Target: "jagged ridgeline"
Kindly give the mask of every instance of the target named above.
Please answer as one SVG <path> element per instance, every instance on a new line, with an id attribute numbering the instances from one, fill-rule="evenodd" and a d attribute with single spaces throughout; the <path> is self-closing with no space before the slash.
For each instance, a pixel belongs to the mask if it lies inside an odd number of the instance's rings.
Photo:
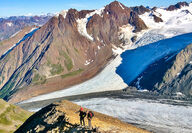
<path id="1" fill-rule="evenodd" d="M 85 10 L 79 11 L 72 9 L 52 17 L 48 22 L 41 27 L 30 32 L 26 35 L 12 48 L 0 57 L 0 97 L 7 100 L 16 92 L 21 89 L 25 89 L 27 87 L 42 85 L 46 87 L 54 88 L 57 90 L 73 84 L 79 83 L 93 76 L 108 62 L 110 57 L 113 55 L 112 48 L 120 46 L 124 42 L 118 37 L 119 28 L 124 25 L 131 24 L 134 28 L 133 32 L 138 32 L 147 28 L 144 22 L 139 18 L 138 13 L 134 8 L 129 8 L 116 1 L 99 10 Z M 82 77 L 77 80 L 73 80 L 74 77 Z M 42 93 L 47 92 L 40 88 L 38 91 L 43 91 Z M 58 82 L 62 85 L 57 86 Z M 63 82 L 69 79 L 71 79 L 67 82 Z"/>

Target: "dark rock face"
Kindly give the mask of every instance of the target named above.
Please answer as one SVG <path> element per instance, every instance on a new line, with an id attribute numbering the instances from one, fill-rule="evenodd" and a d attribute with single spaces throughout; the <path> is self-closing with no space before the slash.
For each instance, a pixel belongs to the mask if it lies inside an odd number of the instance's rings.
<path id="1" fill-rule="evenodd" d="M 150 65 L 137 79 L 137 80 L 133 81 L 131 85 L 134 86 L 138 87 L 138 80 L 139 78 L 139 86 L 143 89 L 147 89 L 153 91 L 157 91 L 163 94 L 170 95 L 175 95 L 179 92 L 183 94 L 188 97 L 192 97 L 192 55 L 192 45 L 189 45 L 178 54 L 169 55 L 166 57 Z"/>
<path id="2" fill-rule="evenodd" d="M 157 17 L 157 16 L 153 14 L 154 20 L 156 23 L 163 22 L 163 20 L 159 17 Z"/>
<path id="3" fill-rule="evenodd" d="M 160 92 L 164 94 L 173 95 L 173 94 L 177 95 L 178 92 L 180 92 L 186 96 L 187 96 L 191 97 L 192 95 L 192 65 L 187 65 L 181 72 L 179 76 L 167 84 L 163 85 L 160 89 Z"/>
<path id="4" fill-rule="evenodd" d="M 150 10 L 155 11 L 156 11 L 157 7 L 154 7 Z"/>
<path id="5" fill-rule="evenodd" d="M 147 8 L 141 5 L 142 6 L 131 7 L 131 9 L 135 12 L 140 15 L 144 14 L 145 12 L 149 12 L 151 11 Z"/>
<path id="6" fill-rule="evenodd" d="M 93 12 L 95 10 L 82 10 L 79 12 L 79 16 L 80 20 L 81 18 L 85 18 L 87 14 Z"/>
<path id="7" fill-rule="evenodd" d="M 158 88 L 162 93 L 171 94 L 175 93 L 180 92 L 187 96 L 192 96 L 192 44 L 190 44 L 177 55 L 175 60 L 174 63 L 171 68 L 167 70 L 166 74 L 164 75 L 163 80 L 159 85 Z"/>
<path id="8" fill-rule="evenodd" d="M 15 16 L 16 17 L 12 16 L 14 17 L 5 18 L 1 18 L 0 21 L 0 30 L 1 28 L 0 35 L 0 41 L 1 41 L 8 38 L 15 33 L 27 26 L 37 25 L 35 26 L 37 26 L 45 24 L 52 16 L 30 16 L 32 17 L 22 16 L 17 17 Z"/>
<path id="9" fill-rule="evenodd" d="M 184 6 L 188 6 L 190 5 L 186 2 L 180 2 L 174 5 L 169 6 L 167 9 L 169 11 L 171 11 L 179 9 Z"/>
<path id="10" fill-rule="evenodd" d="M 137 38 L 137 36 L 133 36 L 131 39 L 132 42 L 135 42 Z"/>
<path id="11" fill-rule="evenodd" d="M 156 85 L 162 81 L 163 79 L 163 77 L 168 69 L 173 65 L 173 61 L 175 60 L 175 56 L 172 57 L 172 55 L 168 55 L 168 56 L 164 58 L 159 60 L 160 61 L 157 61 L 149 66 L 148 67 L 136 80 L 131 83 L 131 86 L 135 86 L 139 89 L 146 89 L 151 91 L 155 91 L 156 89 L 155 90 L 155 85 Z M 166 60 L 169 58 L 172 58 L 167 62 Z M 140 79 L 138 78 L 142 78 Z M 139 81 L 137 80 L 139 79 Z M 137 83 L 139 82 L 139 84 Z M 139 88 L 140 87 L 142 88 Z"/>

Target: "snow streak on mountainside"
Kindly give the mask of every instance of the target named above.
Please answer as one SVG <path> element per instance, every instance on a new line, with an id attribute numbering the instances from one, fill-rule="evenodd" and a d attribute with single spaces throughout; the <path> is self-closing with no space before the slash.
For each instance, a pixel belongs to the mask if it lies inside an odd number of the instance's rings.
<path id="1" fill-rule="evenodd" d="M 96 10 L 86 15 L 85 18 L 77 19 L 78 30 L 80 34 L 84 36 L 93 41 L 94 40 L 92 36 L 87 33 L 87 29 L 85 28 L 87 28 L 87 24 L 90 19 L 91 19 L 93 15 L 97 14 L 97 15 L 101 16 L 101 15 L 103 12 L 104 8 L 99 9 L 101 10 Z"/>
<path id="2" fill-rule="evenodd" d="M 192 129 L 192 122 L 191 124 L 192 118 L 192 107 L 190 106 L 179 106 L 175 105 L 163 104 L 157 101 L 148 100 L 132 99 L 127 100 L 125 99 L 121 99 L 101 98 L 93 98 L 95 99 L 91 99 L 82 101 L 75 101 L 75 103 L 82 106 L 93 110 L 99 112 L 116 117 L 126 122 L 130 123 L 134 123 L 138 125 L 139 127 L 144 128 L 148 130 L 152 130 L 153 132 L 166 133 L 191 133 Z"/>

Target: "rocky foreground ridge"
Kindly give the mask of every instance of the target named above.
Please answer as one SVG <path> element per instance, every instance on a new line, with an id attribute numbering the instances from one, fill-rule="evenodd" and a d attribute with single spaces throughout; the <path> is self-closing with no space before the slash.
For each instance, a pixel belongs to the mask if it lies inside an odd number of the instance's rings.
<path id="1" fill-rule="evenodd" d="M 63 101 L 61 102 L 52 104 L 42 109 L 33 115 L 28 119 L 26 121 L 15 133 L 28 132 L 33 132 L 37 133 L 44 132 L 60 132 L 58 131 L 65 132 L 71 132 L 84 131 L 85 129 L 78 126 L 79 124 L 79 116 L 75 112 L 79 110 L 80 106 L 79 106 L 68 101 Z M 92 122 L 92 124 L 95 129 L 96 126 L 98 133 L 109 133 L 113 132 L 122 133 L 145 133 L 149 132 L 144 130 L 123 122 L 117 119 L 100 113 L 94 112 L 94 116 Z M 93 130 L 89 130 L 89 132 L 94 132 Z M 87 121 L 85 118 L 85 120 L 87 126 Z M 88 109 L 83 109 L 86 110 Z"/>

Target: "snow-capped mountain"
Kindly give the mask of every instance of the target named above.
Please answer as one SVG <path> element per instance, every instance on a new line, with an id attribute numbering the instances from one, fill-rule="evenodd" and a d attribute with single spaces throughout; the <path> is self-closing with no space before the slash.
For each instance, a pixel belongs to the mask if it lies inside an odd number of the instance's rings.
<path id="1" fill-rule="evenodd" d="M 139 18 L 138 14 L 131 9 L 116 1 L 98 10 L 86 10 L 78 11 L 74 9 L 71 9 L 67 11 L 62 11 L 60 14 L 53 17 L 44 25 L 22 41 L 7 54 L 0 59 L 1 68 L 1 97 L 5 98 L 13 94 L 12 92 L 24 88 L 29 87 L 29 92 L 35 92 L 32 94 L 37 95 L 53 91 L 79 83 L 92 77 L 100 71 L 122 48 L 117 48 L 123 44 L 123 40 L 119 39 L 119 28 L 125 25 L 132 25 L 133 33 L 136 33 L 148 28 L 147 27 L 144 22 Z M 21 99 L 20 92 L 18 96 L 14 96 L 12 97 Z M 31 95 L 25 91 L 27 97 L 31 97 Z M 46 88 L 42 88 L 42 83 L 43 85 Z"/>
<path id="2" fill-rule="evenodd" d="M 170 11 L 169 8 L 157 8 L 149 9 L 142 6 L 138 7 L 128 7 L 116 1 L 115 1 L 98 10 L 86 10 L 78 11 L 74 9 L 64 10 L 52 18 L 44 25 L 28 36 L 0 60 L 1 72 L 0 81 L 1 93 L 1 97 L 7 99 L 11 98 L 12 102 L 18 102 L 32 97 L 31 92 L 33 92 L 33 96 L 35 96 L 46 93 L 53 92 L 47 95 L 43 95 L 38 98 L 51 98 L 94 92 L 112 90 L 119 90 L 126 87 L 130 84 L 124 81 L 124 77 L 119 76 L 116 72 L 121 65 L 121 60 L 123 61 L 120 55 L 125 50 L 139 51 L 139 47 L 168 38 L 172 39 L 164 40 L 161 46 L 157 43 L 146 46 L 148 50 L 152 51 L 150 56 L 141 55 L 139 58 L 145 57 L 146 61 L 138 65 L 139 69 L 135 66 L 135 74 L 130 81 L 130 82 L 137 78 L 150 64 L 157 60 L 180 50 L 186 46 L 191 42 L 191 34 L 187 34 L 183 40 L 180 36 L 173 38 L 172 37 L 186 33 L 188 33 L 192 31 L 189 26 L 192 22 L 190 13 L 192 8 L 191 4 L 186 5 L 182 3 L 179 3 L 173 6 L 180 7 Z M 129 78 L 134 75 L 129 75 L 130 72 L 128 68 L 127 70 L 122 72 Z M 127 59 L 125 68 L 132 66 Z M 173 44 L 168 44 L 177 41 L 178 47 Z M 68 88 L 61 91 L 56 91 L 64 88 Z M 102 72 L 96 75 L 103 68 L 104 68 Z M 76 86 L 70 87 L 70 86 L 77 84 Z M 158 47 L 162 51 L 158 51 Z M 147 55 L 149 54 L 146 50 Z M 91 79 L 94 75 L 95 77 Z"/>

